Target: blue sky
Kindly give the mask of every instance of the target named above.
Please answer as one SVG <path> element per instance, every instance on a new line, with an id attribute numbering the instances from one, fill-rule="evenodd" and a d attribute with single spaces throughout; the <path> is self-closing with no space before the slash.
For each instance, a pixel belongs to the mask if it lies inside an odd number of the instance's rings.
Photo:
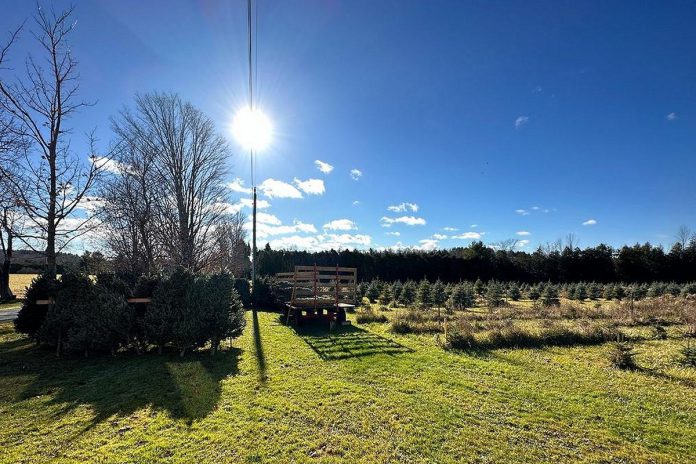
<path id="1" fill-rule="evenodd" d="M 302 248 L 412 246 L 445 248 L 466 245 L 479 236 L 486 243 L 518 237 L 526 250 L 575 232 L 581 246 L 643 242 L 671 244 L 676 229 L 684 223 L 696 229 L 696 8 L 694 2 L 460 1 L 259 1 L 258 93 L 263 110 L 272 118 L 276 134 L 272 147 L 258 157 L 257 178 L 263 187 L 260 198 L 267 201 L 261 242 Z M 82 134 L 95 127 L 103 147 L 110 141 L 109 117 L 141 91 L 175 91 L 211 116 L 233 144 L 231 184 L 237 176 L 249 186 L 249 158 L 233 141 L 229 127 L 233 115 L 246 101 L 246 1 L 76 1 L 77 28 L 71 44 L 80 63 L 82 96 L 97 103 L 73 119 L 74 149 L 85 150 Z M 4 0 L 0 31 L 8 31 L 33 13 L 33 1 Z M 14 57 L 22 58 L 31 42 L 26 34 Z M 316 159 L 334 167 L 329 173 L 318 170 Z M 232 190 L 230 199 L 236 204 L 245 194 Z M 350 174 L 355 168 L 363 174 L 356 180 Z"/>

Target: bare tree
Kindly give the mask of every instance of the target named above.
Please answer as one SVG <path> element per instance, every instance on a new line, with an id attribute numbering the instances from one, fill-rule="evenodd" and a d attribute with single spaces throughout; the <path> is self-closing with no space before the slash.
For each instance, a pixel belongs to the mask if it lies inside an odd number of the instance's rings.
<path id="1" fill-rule="evenodd" d="M 35 18 L 36 30 L 33 35 L 39 43 L 42 56 L 40 61 L 30 55 L 26 61 L 25 74 L 11 82 L 0 78 L 0 108 L 9 118 L 11 124 L 32 141 L 17 162 L 18 170 L 12 175 L 2 173 L 18 195 L 17 205 L 27 220 L 27 230 L 16 238 L 35 251 L 39 246 L 46 257 L 46 272 L 53 277 L 56 273 L 56 254 L 68 243 L 85 232 L 85 225 L 90 218 L 78 219 L 73 215 L 95 183 L 100 171 L 100 164 L 91 161 L 86 167 L 70 149 L 66 121 L 88 103 L 77 100 L 79 87 L 76 61 L 72 55 L 67 40 L 75 25 L 71 20 L 72 8 L 59 13 L 39 8 Z M 14 32 L 0 54 L 0 68 L 6 71 L 7 53 L 19 36 L 21 28 Z M 91 159 L 94 160 L 93 147 L 91 142 Z"/>
<path id="2" fill-rule="evenodd" d="M 215 271 L 224 272 L 228 272 L 237 277 L 246 275 L 250 267 L 250 248 L 246 241 L 246 231 L 244 227 L 246 218 L 240 211 L 227 217 L 216 227 L 213 235 L 216 249 L 214 255 L 212 266 Z"/>
<path id="3" fill-rule="evenodd" d="M 519 240 L 514 238 L 505 239 L 497 242 L 492 243 L 491 246 L 496 250 L 509 252 L 514 250 L 517 246 L 519 244 Z"/>
<path id="4" fill-rule="evenodd" d="M 157 224 L 155 231 L 170 263 L 194 270 L 199 270 L 209 265 L 214 253 L 212 233 L 225 211 L 226 189 L 223 183 L 229 151 L 228 143 L 216 133 L 212 120 L 176 95 L 154 93 L 137 96 L 134 110 L 125 109 L 112 121 L 117 138 L 117 146 L 143 153 L 151 158 L 150 175 L 156 189 L 152 205 Z"/>
<path id="5" fill-rule="evenodd" d="M 690 228 L 685 225 L 680 226 L 675 235 L 676 242 L 681 246 L 681 250 L 683 250 L 688 246 L 690 242 L 696 238 L 696 234 L 692 232 Z"/>
<path id="6" fill-rule="evenodd" d="M 162 255 L 161 245 L 158 239 L 157 229 L 156 204 L 159 193 L 158 183 L 153 164 L 154 156 L 149 143 L 143 143 L 142 137 L 134 137 L 132 133 L 114 123 L 114 130 L 119 141 L 114 152 L 114 157 L 108 165 L 111 175 L 107 176 L 100 189 L 102 235 L 106 246 L 111 252 L 116 263 L 116 268 L 130 273 L 148 275 L 158 270 Z"/>

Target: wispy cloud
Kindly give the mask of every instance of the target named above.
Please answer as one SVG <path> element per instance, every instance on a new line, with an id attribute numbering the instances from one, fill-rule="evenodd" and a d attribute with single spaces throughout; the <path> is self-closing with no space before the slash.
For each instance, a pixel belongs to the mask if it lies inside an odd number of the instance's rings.
<path id="1" fill-rule="evenodd" d="M 525 239 L 521 240 L 520 240 L 514 245 L 519 248 L 523 248 L 527 246 L 530 242 L 530 240 Z"/>
<path id="2" fill-rule="evenodd" d="M 315 160 L 314 163 L 318 170 L 325 174 L 329 174 L 333 171 L 334 167 L 328 163 L 325 162 L 320 160 Z"/>
<path id="3" fill-rule="evenodd" d="M 386 235 L 394 236 L 398 236 L 397 237 L 401 235 L 401 233 L 397 231 L 391 231 L 389 232 L 385 232 Z"/>
<path id="4" fill-rule="evenodd" d="M 531 213 L 525 209 L 518 209 L 514 211 L 516 212 L 516 213 L 523 216 L 527 216 Z"/>
<path id="5" fill-rule="evenodd" d="M 667 114 L 666 119 L 670 121 L 673 121 L 679 118 L 675 112 L 670 112 L 672 113 Z"/>
<path id="6" fill-rule="evenodd" d="M 444 231 L 453 232 L 458 230 L 457 228 L 451 227 L 444 227 L 443 229 Z"/>
<path id="7" fill-rule="evenodd" d="M 436 240 L 444 240 L 448 238 L 448 236 L 444 234 L 435 233 L 437 234 L 433 234 L 432 238 Z"/>
<path id="8" fill-rule="evenodd" d="M 471 223 L 470 228 L 477 228 L 478 226 L 478 224 L 472 224 Z"/>
<path id="9" fill-rule="evenodd" d="M 252 189 L 247 187 L 245 187 L 244 182 L 245 181 L 240 178 L 235 178 L 233 181 L 227 184 L 227 187 L 231 190 L 235 192 L 247 194 L 251 194 L 252 193 Z"/>
<path id="10" fill-rule="evenodd" d="M 282 223 L 280 219 L 275 216 L 275 215 L 263 212 L 257 212 L 257 223 L 272 225 L 281 225 Z"/>
<path id="11" fill-rule="evenodd" d="M 355 168 L 350 171 L 350 175 L 352 179 L 356 181 L 360 179 L 361 178 L 363 174 L 361 170 Z"/>
<path id="12" fill-rule="evenodd" d="M 419 210 L 419 206 L 415 203 L 403 202 L 397 205 L 387 206 L 389 211 L 398 213 L 407 211 L 416 212 Z"/>
<path id="13" fill-rule="evenodd" d="M 270 198 L 286 198 L 299 199 L 303 198 L 301 192 L 294 186 L 288 183 L 271 178 L 270 178 L 263 181 L 258 187 L 261 192 L 266 196 Z"/>
<path id="14" fill-rule="evenodd" d="M 588 219 L 581 224 L 584 226 L 588 226 L 595 225 L 597 224 L 597 220 L 593 219 Z"/>
<path id="15" fill-rule="evenodd" d="M 295 177 L 294 183 L 299 189 L 308 194 L 313 195 L 320 195 L 325 192 L 325 188 L 324 181 L 320 179 L 308 179 L 303 181 Z"/>
<path id="16" fill-rule="evenodd" d="M 387 217 L 385 216 L 380 219 L 382 227 L 389 227 L 393 224 L 398 223 L 402 223 L 410 226 L 421 225 L 425 225 L 427 221 L 423 218 L 411 216 L 404 216 L 393 218 Z"/>
<path id="17" fill-rule="evenodd" d="M 323 229 L 334 230 L 353 230 L 358 229 L 354 222 L 348 219 L 337 219 L 329 222 L 323 225 Z"/>
<path id="18" fill-rule="evenodd" d="M 127 170 L 125 166 L 113 159 L 105 157 L 101 157 L 97 156 L 98 157 L 90 158 L 91 162 L 96 165 L 96 167 L 105 171 L 115 174 L 119 174 Z"/>
<path id="19" fill-rule="evenodd" d="M 516 129 L 518 129 L 529 122 L 529 117 L 527 116 L 520 116 L 515 120 L 514 125 Z"/>
<path id="20" fill-rule="evenodd" d="M 356 206 L 360 205 L 360 201 L 356 200 L 352 202 L 353 207 L 354 206 Z"/>
<path id="21" fill-rule="evenodd" d="M 416 248 L 426 251 L 430 251 L 435 250 L 438 246 L 438 240 L 434 239 L 423 239 L 419 241 L 420 245 Z"/>
<path id="22" fill-rule="evenodd" d="M 479 239 L 481 238 L 483 234 L 478 232 L 470 231 L 469 232 L 465 232 L 461 234 L 451 236 L 452 239 L 462 239 L 466 240 L 475 239 Z"/>
<path id="23" fill-rule="evenodd" d="M 302 233 L 317 233 L 317 229 L 313 224 L 307 223 L 297 220 L 293 221 L 292 225 L 283 225 L 274 215 L 261 216 L 262 213 L 257 213 L 257 236 L 262 239 L 273 236 Z M 250 220 L 244 225 L 247 230 L 252 230 L 252 224 Z"/>
<path id="24" fill-rule="evenodd" d="M 515 233 L 519 236 L 527 236 L 531 235 L 531 233 L 527 231 L 521 230 L 523 231 L 518 231 Z"/>

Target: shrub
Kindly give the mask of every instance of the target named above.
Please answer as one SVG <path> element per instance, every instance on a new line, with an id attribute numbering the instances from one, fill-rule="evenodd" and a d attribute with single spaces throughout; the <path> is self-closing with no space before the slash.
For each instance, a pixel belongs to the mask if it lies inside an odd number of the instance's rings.
<path id="1" fill-rule="evenodd" d="M 41 275 L 34 278 L 27 289 L 24 302 L 14 322 L 15 328 L 17 332 L 26 334 L 30 337 L 36 339 L 36 334 L 44 321 L 49 307 L 46 305 L 37 305 L 35 301 L 53 298 L 61 283 L 57 279 L 50 278 L 45 275 Z"/>
<path id="2" fill-rule="evenodd" d="M 669 337 L 668 336 L 667 332 L 664 326 L 657 324 L 656 324 L 652 326 L 653 334 L 652 333 L 652 338 L 658 340 L 665 340 Z"/>
<path id="3" fill-rule="evenodd" d="M 356 322 L 363 324 L 368 323 L 384 323 L 388 321 L 388 318 L 383 314 L 379 314 L 371 308 L 367 308 L 357 313 L 356 318 Z"/>
<path id="4" fill-rule="evenodd" d="M 404 311 L 398 311 L 393 318 L 390 330 L 395 333 L 433 333 L 441 331 L 441 326 L 436 314 L 432 314 L 428 311 L 420 311 L 412 309 Z"/>
<path id="5" fill-rule="evenodd" d="M 681 290 L 680 294 L 682 297 L 686 297 L 690 295 L 696 295 L 696 282 L 691 282 L 684 284 L 684 285 Z"/>
<path id="6" fill-rule="evenodd" d="M 613 343 L 609 352 L 609 361 L 614 368 L 621 369 L 632 369 L 636 368 L 635 357 L 635 352 L 632 345 L 625 341 L 620 340 Z"/>
<path id="7" fill-rule="evenodd" d="M 381 291 L 381 286 L 379 280 L 373 280 L 367 288 L 366 295 L 370 303 L 376 303 L 380 295 Z"/>
<path id="8" fill-rule="evenodd" d="M 475 330 L 474 326 L 468 321 L 465 319 L 461 318 L 453 324 L 447 326 L 445 337 L 445 349 L 459 350 L 472 348 L 476 345 Z"/>
<path id="9" fill-rule="evenodd" d="M 540 298 L 541 294 L 538 285 L 534 285 L 530 287 L 528 294 L 528 298 L 534 301 L 538 300 Z"/>
<path id="10" fill-rule="evenodd" d="M 507 292 L 507 296 L 513 301 L 518 301 L 521 297 L 521 292 L 519 287 L 517 283 L 513 282 L 509 284 Z"/>
<path id="11" fill-rule="evenodd" d="M 252 302 L 251 297 L 251 293 L 250 280 L 243 278 L 232 278 L 230 277 L 233 283 L 233 287 L 237 293 L 237 297 L 239 298 L 241 302 L 244 307 L 250 307 Z"/>

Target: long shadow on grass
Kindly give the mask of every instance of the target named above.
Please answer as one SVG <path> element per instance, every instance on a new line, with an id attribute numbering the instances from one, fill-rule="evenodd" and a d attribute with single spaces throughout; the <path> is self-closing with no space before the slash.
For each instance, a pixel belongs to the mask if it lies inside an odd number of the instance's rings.
<path id="1" fill-rule="evenodd" d="M 267 380 L 266 369 L 266 362 L 262 339 L 258 317 L 257 310 L 253 309 L 252 311 L 253 331 L 255 354 L 257 362 L 259 380 L 263 383 Z"/>
<path id="2" fill-rule="evenodd" d="M 85 425 L 84 431 L 105 420 L 124 418 L 146 407 L 165 412 L 175 419 L 185 420 L 188 424 L 205 417 L 217 407 L 221 394 L 221 380 L 238 372 L 238 361 L 241 351 L 237 348 L 223 350 L 212 356 L 208 353 L 192 353 L 183 358 L 173 354 L 158 355 L 153 353 L 141 355 L 121 354 L 115 357 L 105 356 L 90 358 L 56 358 L 54 354 L 38 348 L 28 339 L 22 339 L 23 345 L 15 341 L 0 343 L 0 380 L 4 384 L 17 383 L 14 395 L 7 393 L 0 396 L 0 402 L 18 401 L 49 395 L 48 403 L 58 407 L 54 410 L 56 417 L 68 414 L 76 408 L 86 405 L 93 409 L 94 417 Z"/>
<path id="3" fill-rule="evenodd" d="M 404 353 L 413 352 L 413 350 L 389 339 L 355 326 L 339 326 L 330 331 L 324 321 L 307 321 L 295 329 L 296 333 L 324 360 L 337 360 L 351 358 L 356 358 L 379 354 L 395 355 Z"/>

